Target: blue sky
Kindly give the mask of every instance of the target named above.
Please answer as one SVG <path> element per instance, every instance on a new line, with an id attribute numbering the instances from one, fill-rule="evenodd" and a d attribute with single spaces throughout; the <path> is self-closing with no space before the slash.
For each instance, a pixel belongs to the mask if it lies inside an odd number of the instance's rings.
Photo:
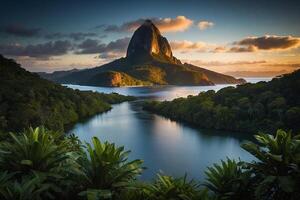
<path id="1" fill-rule="evenodd" d="M 283 70 L 290 64 L 289 70 L 295 69 L 299 60 L 299 53 L 298 42 L 300 35 L 299 21 L 300 17 L 300 1 L 217 1 L 179 0 L 165 1 L 161 0 L 143 1 L 136 0 L 118 1 L 113 0 L 107 1 L 92 0 L 86 1 L 73 0 L 29 1 L 2 0 L 0 10 L 2 16 L 0 20 L 0 53 L 14 58 L 23 64 L 28 69 L 32 71 L 52 71 L 60 69 L 91 67 L 102 64 L 125 54 L 119 49 L 112 53 L 108 47 L 103 52 L 102 59 L 94 58 L 101 52 L 81 55 L 76 49 L 87 39 L 97 41 L 98 46 L 133 35 L 131 31 L 104 31 L 109 26 L 116 26 L 120 27 L 125 23 L 133 22 L 139 19 L 154 18 L 162 21 L 167 18 L 171 18 L 176 23 L 177 16 L 183 16 L 193 23 L 183 30 L 179 27 L 178 31 L 166 31 L 162 33 L 170 41 L 187 41 L 191 43 L 205 43 L 204 47 L 197 46 L 174 50 L 174 54 L 181 59 L 186 61 L 219 71 L 234 71 L 238 61 L 246 63 L 262 61 L 259 65 L 245 66 L 245 70 Z M 250 36 L 260 38 L 247 45 L 256 48 L 246 51 L 233 53 L 230 49 L 233 43 L 241 41 Z M 275 46 L 266 49 L 256 46 L 256 41 L 267 40 L 286 42 L 293 42 L 293 45 L 281 47 Z M 65 46 L 69 47 L 60 51 L 53 50 L 49 52 L 43 49 L 44 53 L 33 53 L 36 49 L 36 45 L 43 44 L 38 48 L 43 48 L 45 43 L 52 43 L 47 45 L 54 48 Z M 200 31 L 198 24 L 200 21 L 210 22 L 212 25 Z M 76 40 L 67 35 L 74 33 L 86 33 L 80 39 Z M 212 50 L 220 46 L 225 47 L 224 53 L 217 53 Z M 52 38 L 47 38 L 46 35 L 51 35 L 60 33 L 60 37 Z M 67 42 L 56 45 L 52 44 L 58 40 Z M 116 55 L 109 57 L 104 54 Z M 219 66 L 212 66 L 215 62 Z M 276 63 L 276 67 L 269 66 Z M 102 28 L 94 28 L 101 25 Z M 281 63 L 283 67 L 277 67 Z M 268 35 L 273 37 L 264 37 Z M 246 47 L 242 45 L 237 47 Z M 30 53 L 26 52 L 31 49 Z"/>

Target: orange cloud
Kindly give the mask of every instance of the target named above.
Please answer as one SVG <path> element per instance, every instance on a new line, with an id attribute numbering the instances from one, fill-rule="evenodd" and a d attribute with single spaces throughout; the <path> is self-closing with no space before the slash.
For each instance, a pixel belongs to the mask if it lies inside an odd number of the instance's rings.
<path id="1" fill-rule="evenodd" d="M 210 28 L 214 26 L 214 23 L 209 21 L 203 20 L 204 21 L 200 21 L 198 24 L 198 26 L 200 30 L 204 30 Z"/>
<path id="2" fill-rule="evenodd" d="M 175 18 L 150 18 L 151 21 L 158 27 L 161 32 L 173 32 L 184 31 L 188 29 L 193 23 L 193 21 L 184 16 L 178 16 Z M 141 24 L 143 24 L 146 19 L 136 19 L 138 20 L 127 22 L 125 23 L 120 26 L 112 25 L 106 26 L 103 31 L 110 32 L 132 32 L 136 30 Z"/>
<path id="3" fill-rule="evenodd" d="M 155 20 L 152 22 L 158 27 L 161 32 L 171 32 L 184 31 L 190 27 L 193 23 L 193 21 L 192 20 L 187 18 L 184 16 L 177 16 L 177 17 L 173 19 L 171 18 L 166 18 Z"/>
<path id="4" fill-rule="evenodd" d="M 217 47 L 210 52 L 214 53 L 222 53 L 227 51 L 227 48 L 223 46 L 219 46 Z"/>
<path id="5" fill-rule="evenodd" d="M 182 60 L 185 62 L 192 63 L 199 66 L 234 66 L 251 65 L 258 65 L 267 63 L 268 62 L 264 60 L 250 61 L 234 61 L 230 62 L 214 61 L 195 60 L 194 60 Z"/>
<path id="6" fill-rule="evenodd" d="M 202 42 L 195 42 L 184 40 L 182 41 L 171 41 L 170 44 L 172 48 L 172 50 L 199 50 L 205 48 L 207 46 L 206 43 Z"/>

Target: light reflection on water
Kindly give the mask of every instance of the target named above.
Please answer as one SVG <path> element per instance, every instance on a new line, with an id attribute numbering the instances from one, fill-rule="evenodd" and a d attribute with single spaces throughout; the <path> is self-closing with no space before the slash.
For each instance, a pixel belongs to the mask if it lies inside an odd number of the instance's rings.
<path id="1" fill-rule="evenodd" d="M 222 132 L 218 131 L 200 129 L 181 123 L 175 122 L 160 116 L 146 112 L 141 109 L 141 99 L 133 102 L 129 102 L 113 105 L 113 109 L 106 113 L 95 116 L 88 120 L 76 124 L 70 132 L 74 133 L 83 141 L 90 142 L 92 136 L 97 136 L 102 140 L 106 140 L 124 146 L 127 150 L 131 150 L 130 158 L 133 159 L 139 158 L 144 160 L 144 164 L 147 168 L 143 174 L 141 179 L 151 179 L 157 172 L 162 171 L 167 174 L 178 176 L 188 173 L 189 177 L 203 180 L 206 167 L 227 157 L 236 159 L 251 160 L 252 156 L 240 148 L 240 143 L 246 139 L 252 138 L 241 133 Z M 126 95 L 130 95 L 161 100 L 167 100 L 182 96 L 193 95 L 197 94 L 201 91 L 206 91 L 211 89 L 218 90 L 229 85 L 223 85 L 198 87 L 158 87 L 154 88 L 144 87 L 118 88 L 110 88 L 67 85 L 72 88 L 83 90 L 90 90 L 107 93 L 116 92 Z"/>

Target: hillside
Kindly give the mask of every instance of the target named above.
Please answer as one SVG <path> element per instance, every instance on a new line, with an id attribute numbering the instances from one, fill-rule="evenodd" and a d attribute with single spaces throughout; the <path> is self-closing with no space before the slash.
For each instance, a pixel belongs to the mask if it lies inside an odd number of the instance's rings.
<path id="1" fill-rule="evenodd" d="M 51 74 L 44 73 L 40 73 L 40 76 L 60 83 L 86 85 L 107 86 L 145 85 L 203 85 L 226 84 L 236 84 L 245 83 L 245 80 L 241 79 L 235 79 L 234 77 L 218 73 L 189 64 L 182 64 L 181 61 L 174 57 L 170 46 L 167 39 L 163 37 L 158 29 L 150 20 L 146 20 L 134 33 L 128 46 L 126 57 L 118 59 L 110 63 L 108 63 L 99 67 L 77 71 L 71 71 L 55 72 Z M 119 77 L 108 75 L 110 76 L 105 76 L 104 72 L 111 72 L 109 71 L 118 72 Z"/>
<path id="2" fill-rule="evenodd" d="M 4 58 L 0 54 L 0 130 L 11 131 L 15 130 L 19 131 L 30 126 L 44 125 L 48 128 L 55 130 L 63 130 L 65 126 L 69 125 L 79 120 L 108 110 L 111 108 L 110 104 L 117 103 L 124 101 L 130 100 L 133 98 L 115 94 L 103 94 L 91 92 L 83 92 L 70 89 L 41 78 L 36 74 L 31 73 L 22 68 L 13 60 Z"/>
<path id="3" fill-rule="evenodd" d="M 191 123 L 203 128 L 236 131 L 251 133 L 255 133 L 259 131 L 273 133 L 278 129 L 290 130 L 297 134 L 300 130 L 300 69 L 295 72 L 278 77 L 269 82 L 261 82 L 254 84 L 249 83 L 235 87 L 229 87 L 222 89 L 217 92 L 211 91 L 203 92 L 196 96 L 190 96 L 187 98 L 179 98 L 172 101 L 157 102 L 157 101 L 144 103 L 144 109 L 170 118 L 176 120 Z"/>

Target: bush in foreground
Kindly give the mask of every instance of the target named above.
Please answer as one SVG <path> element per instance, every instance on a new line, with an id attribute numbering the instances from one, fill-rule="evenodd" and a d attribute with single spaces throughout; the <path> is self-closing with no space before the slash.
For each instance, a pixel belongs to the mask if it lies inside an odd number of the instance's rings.
<path id="1" fill-rule="evenodd" d="M 246 142 L 241 146 L 258 159 L 249 163 L 227 159 L 208 168 L 206 172 L 207 177 L 205 183 L 200 183 L 194 180 L 188 180 L 187 176 L 176 178 L 160 174 L 153 182 L 141 182 L 137 180 L 143 169 L 141 160 L 128 161 L 129 151 L 125 151 L 123 147 L 117 147 L 114 143 L 102 142 L 96 138 L 92 138 L 92 144 L 83 145 L 75 135 L 64 136 L 56 132 L 51 131 L 41 128 L 30 129 L 18 134 L 10 132 L 10 137 L 0 142 L 0 199 L 14 200 L 19 199 L 25 200 L 56 199 L 76 199 L 99 200 L 103 199 L 122 200 L 189 200 L 232 199 L 267 200 L 271 199 L 280 200 L 295 200 L 300 198 L 299 188 L 300 184 L 300 136 L 294 136 L 282 130 L 278 130 L 275 136 L 260 133 L 255 136 L 259 143 Z"/>

